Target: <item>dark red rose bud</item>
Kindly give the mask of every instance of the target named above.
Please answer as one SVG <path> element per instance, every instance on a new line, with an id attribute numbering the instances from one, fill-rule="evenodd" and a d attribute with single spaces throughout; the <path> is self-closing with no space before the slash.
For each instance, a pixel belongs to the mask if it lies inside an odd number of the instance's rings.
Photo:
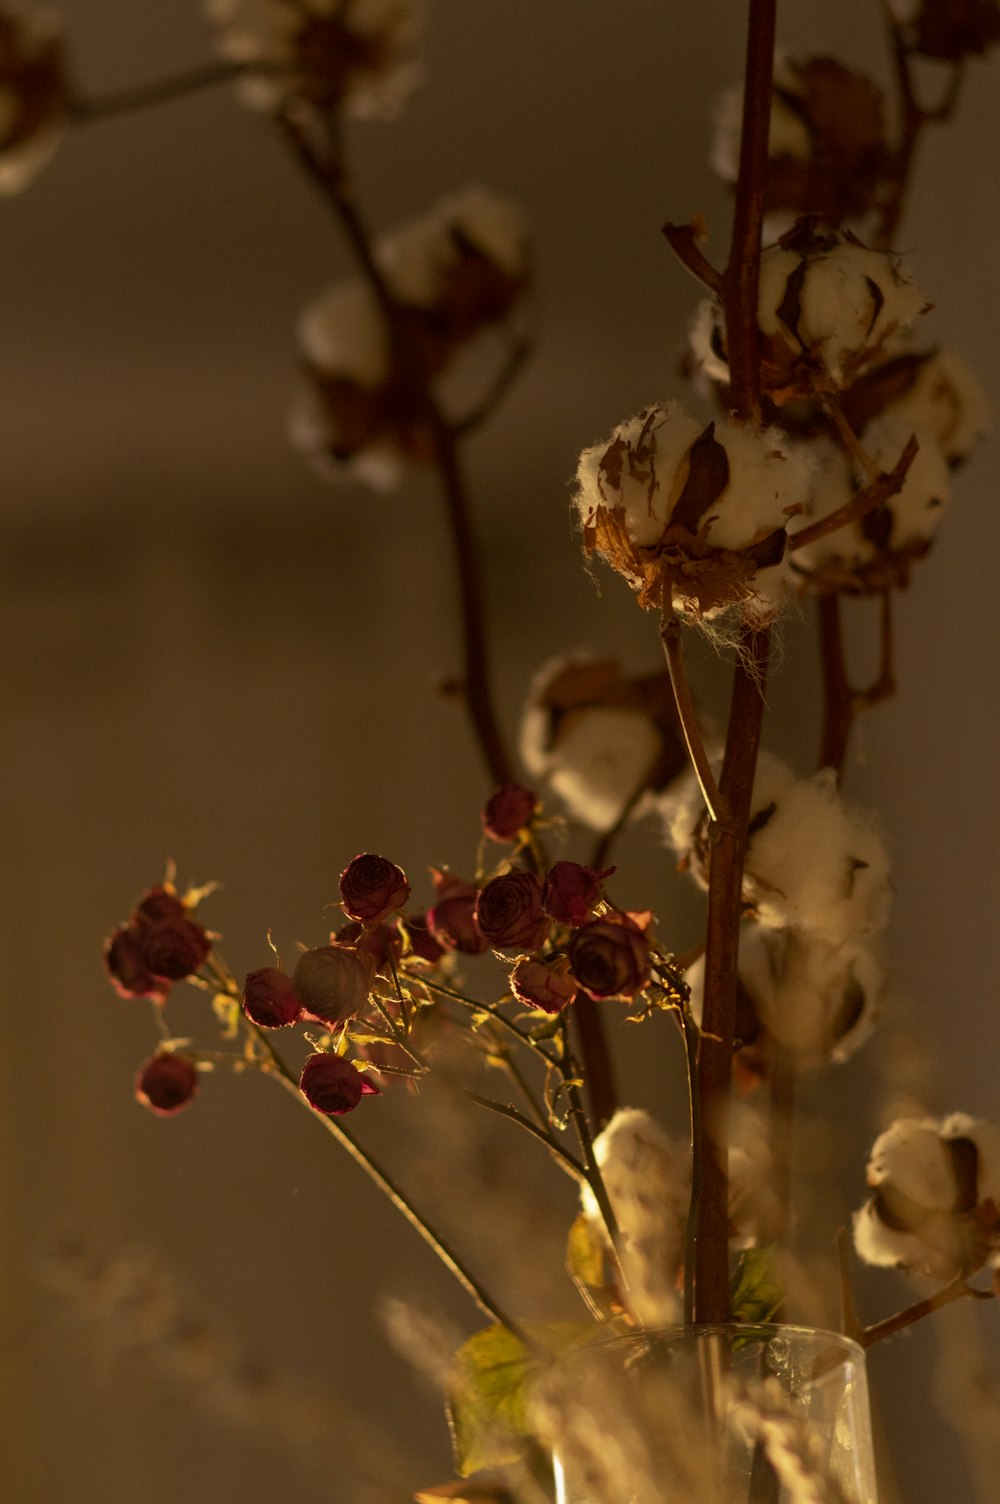
<path id="1" fill-rule="evenodd" d="M 155 1055 L 145 1062 L 136 1077 L 135 1092 L 137 1100 L 155 1114 L 162 1116 L 173 1116 L 189 1105 L 199 1090 L 199 1073 L 193 1060 L 188 1056 L 172 1052 L 164 1052 Z"/>
<path id="2" fill-rule="evenodd" d="M 305 1013 L 315 1020 L 332 1024 L 355 1015 L 365 1006 L 371 988 L 374 966 L 369 956 L 353 948 L 335 943 L 307 951 L 301 956 L 294 972 L 293 983 Z"/>
<path id="3" fill-rule="evenodd" d="M 444 947 L 436 940 L 428 927 L 426 913 L 406 915 L 401 922 L 410 946 L 410 959 L 421 961 L 434 966 L 445 953 Z"/>
<path id="4" fill-rule="evenodd" d="M 480 892 L 475 912 L 476 922 L 481 933 L 495 947 L 535 950 L 543 944 L 550 927 L 549 919 L 543 912 L 541 903 L 542 889 L 539 879 L 530 871 L 516 870 L 492 879 Z"/>
<path id="5" fill-rule="evenodd" d="M 557 969 L 527 957 L 522 957 L 515 965 L 510 976 L 511 989 L 517 999 L 530 1007 L 541 1009 L 550 1014 L 559 1012 L 575 999 L 578 989 L 577 981 L 567 970 Z"/>
<path id="6" fill-rule="evenodd" d="M 537 808 L 537 799 L 534 792 L 519 784 L 509 783 L 498 788 L 490 798 L 481 812 L 481 819 L 485 834 L 497 842 L 506 842 L 515 840 L 521 830 L 529 824 Z"/>
<path id="7" fill-rule="evenodd" d="M 134 921 L 140 920 L 156 921 L 168 919 L 185 919 L 188 915 L 188 911 L 182 901 L 172 889 L 162 886 L 158 886 L 149 890 L 138 903 L 132 917 Z"/>
<path id="8" fill-rule="evenodd" d="M 480 932 L 476 923 L 475 914 L 478 891 L 476 887 L 448 873 L 432 869 L 439 896 L 438 902 L 427 912 L 427 923 L 432 935 L 444 949 L 457 951 L 467 954 L 481 954 L 489 948 L 489 943 Z"/>
<path id="9" fill-rule="evenodd" d="M 615 867 L 598 871 L 575 862 L 565 860 L 556 862 L 548 873 L 543 888 L 542 905 L 546 913 L 560 923 L 578 927 L 586 922 L 589 912 L 600 896 L 602 880 L 615 872 Z"/>
<path id="10" fill-rule="evenodd" d="M 253 971 L 247 975 L 244 986 L 242 1004 L 246 1016 L 260 1027 L 269 1029 L 285 1027 L 296 1023 L 302 1012 L 302 1003 L 296 992 L 292 978 L 278 968 L 268 967 Z"/>
<path id="11" fill-rule="evenodd" d="M 211 949 L 211 944 L 204 929 L 184 913 L 180 916 L 171 916 L 137 926 L 137 935 L 146 966 L 155 975 L 175 982 L 194 974 L 205 961 Z"/>
<path id="12" fill-rule="evenodd" d="M 649 947 L 643 928 L 627 914 L 614 914 L 589 922 L 577 930 L 570 943 L 569 952 L 570 967 L 583 990 L 593 999 L 614 998 L 631 999 L 648 981 L 650 965 Z"/>
<path id="13" fill-rule="evenodd" d="M 379 923 L 369 927 L 351 921 L 338 929 L 332 937 L 337 943 L 349 945 L 367 954 L 372 958 L 376 972 L 390 976 L 393 966 L 397 966 L 401 958 L 403 945 L 402 938 L 397 927 Z"/>
<path id="14" fill-rule="evenodd" d="M 383 857 L 371 854 L 362 854 L 352 860 L 340 876 L 340 888 L 344 910 L 348 917 L 362 924 L 373 924 L 385 918 L 389 913 L 405 904 L 410 894 L 410 885 L 401 869 Z"/>
<path id="15" fill-rule="evenodd" d="M 105 964 L 112 982 L 119 995 L 126 997 L 147 996 L 163 1002 L 169 991 L 169 983 L 162 977 L 157 977 L 148 969 L 136 926 L 130 925 L 119 928 L 105 945 Z"/>
<path id="16" fill-rule="evenodd" d="M 326 1115 L 339 1115 L 354 1109 L 364 1095 L 378 1094 L 379 1088 L 344 1058 L 333 1054 L 317 1053 L 307 1059 L 300 1078 L 300 1088 L 309 1103 L 316 1111 Z"/>

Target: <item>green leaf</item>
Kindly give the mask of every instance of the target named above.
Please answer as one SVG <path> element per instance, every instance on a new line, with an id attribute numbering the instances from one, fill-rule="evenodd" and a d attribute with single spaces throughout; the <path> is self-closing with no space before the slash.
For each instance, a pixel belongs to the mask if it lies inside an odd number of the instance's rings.
<path id="1" fill-rule="evenodd" d="M 731 1282 L 732 1320 L 745 1323 L 763 1323 L 773 1320 L 784 1301 L 785 1293 L 778 1250 L 773 1244 L 764 1247 L 745 1250 L 740 1254 Z"/>
<path id="2" fill-rule="evenodd" d="M 604 1249 L 587 1218 L 581 1213 L 575 1219 L 570 1228 L 567 1244 L 567 1264 L 570 1274 L 583 1285 L 591 1289 L 603 1289 L 606 1283 Z"/>
<path id="3" fill-rule="evenodd" d="M 493 1326 L 474 1335 L 456 1353 L 458 1376 L 446 1399 L 458 1472 L 463 1478 L 481 1469 L 516 1462 L 523 1452 L 522 1439 L 531 1435 L 528 1405 L 531 1384 L 541 1372 L 545 1357 L 529 1351 L 519 1339 L 502 1326 Z M 555 1358 L 601 1334 L 592 1323 L 537 1323 L 525 1329 L 532 1342 Z"/>

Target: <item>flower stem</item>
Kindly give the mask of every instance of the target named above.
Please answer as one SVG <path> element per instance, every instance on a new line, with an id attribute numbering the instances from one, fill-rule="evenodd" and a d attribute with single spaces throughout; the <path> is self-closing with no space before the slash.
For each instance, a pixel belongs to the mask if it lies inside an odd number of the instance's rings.
<path id="1" fill-rule="evenodd" d="M 711 821 L 724 824 L 723 801 L 704 745 L 685 670 L 679 623 L 670 608 L 666 606 L 661 623 L 661 636 L 678 718 L 691 763 Z"/>
<path id="2" fill-rule="evenodd" d="M 324 1127 L 341 1145 L 427 1244 L 484 1314 L 525 1342 L 525 1335 L 517 1323 L 511 1319 L 464 1264 L 450 1246 L 434 1230 L 405 1194 L 344 1126 L 334 1118 L 314 1112 Z M 296 1078 L 270 1040 L 251 1023 L 250 1030 L 267 1057 L 262 1069 L 281 1083 L 300 1103 L 304 1101 Z"/>
<path id="3" fill-rule="evenodd" d="M 978 1300 L 989 1300 L 995 1298 L 992 1290 L 980 1290 L 968 1285 L 964 1278 L 960 1277 L 934 1294 L 902 1310 L 880 1322 L 861 1329 L 856 1339 L 862 1347 L 866 1348 L 897 1334 L 916 1322 L 961 1298 L 968 1297 Z"/>
<path id="4" fill-rule="evenodd" d="M 220 61 L 198 67 L 148 83 L 127 87 L 94 97 L 75 97 L 69 103 L 69 113 L 72 123 L 83 125 L 152 107 L 247 75 L 254 71 L 242 64 Z"/>

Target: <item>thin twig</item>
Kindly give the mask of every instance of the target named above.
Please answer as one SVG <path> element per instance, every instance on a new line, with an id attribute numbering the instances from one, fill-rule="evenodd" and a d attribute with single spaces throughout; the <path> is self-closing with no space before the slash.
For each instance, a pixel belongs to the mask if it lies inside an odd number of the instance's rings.
<path id="1" fill-rule="evenodd" d="M 587 1176 L 583 1165 L 570 1153 L 555 1141 L 548 1130 L 537 1125 L 510 1104 L 503 1104 L 468 1089 L 462 1092 L 466 1099 L 517 1124 L 544 1144 L 553 1156 L 578 1182 L 587 1183 Z"/>
<path id="2" fill-rule="evenodd" d="M 492 415 L 533 353 L 534 343 L 526 337 L 516 340 L 512 345 L 506 358 L 482 399 L 475 407 L 453 423 L 452 428 L 457 437 L 463 437 L 477 428 Z"/>
<path id="3" fill-rule="evenodd" d="M 850 1247 L 850 1237 L 846 1228 L 840 1227 L 837 1233 L 837 1248 L 842 1310 L 842 1324 L 845 1335 L 854 1340 L 858 1340 L 862 1328 L 857 1311 L 851 1274 Z"/>
<path id="4" fill-rule="evenodd" d="M 981 1290 L 968 1285 L 964 1277 L 960 1277 L 931 1296 L 919 1301 L 878 1323 L 862 1328 L 856 1339 L 862 1347 L 867 1348 L 894 1335 L 930 1314 L 964 1297 L 969 1297 L 980 1301 L 994 1299 L 993 1290 Z"/>
<path id="5" fill-rule="evenodd" d="M 349 1154 L 433 1251 L 483 1313 L 523 1341 L 528 1341 L 521 1327 L 508 1316 L 452 1249 L 430 1225 L 405 1194 L 344 1126 L 334 1118 L 314 1111 L 313 1114 Z M 295 1076 L 263 1031 L 251 1024 L 251 1032 L 267 1058 L 261 1065 L 264 1073 L 279 1081 L 301 1104 L 305 1101 Z"/>
<path id="6" fill-rule="evenodd" d="M 860 520 L 899 492 L 920 447 L 915 435 L 911 435 L 898 461 L 891 471 L 881 473 L 878 478 L 859 491 L 845 504 L 789 537 L 788 547 L 790 553 L 817 541 L 842 528 Z"/>
<path id="7" fill-rule="evenodd" d="M 194 68 L 169 77 L 91 97 L 79 96 L 71 99 L 68 106 L 70 122 L 76 125 L 84 125 L 162 104 L 262 70 L 249 68 L 243 64 L 220 61 Z"/>
<path id="8" fill-rule="evenodd" d="M 713 770 L 705 748 L 685 669 L 679 622 L 670 607 L 666 606 L 662 615 L 660 633 L 679 722 L 692 766 L 710 818 L 715 823 L 725 823 L 726 813 Z"/>
<path id="9" fill-rule="evenodd" d="M 680 262 L 700 283 L 719 296 L 723 294 L 724 282 L 722 274 L 709 262 L 702 252 L 698 243 L 704 236 L 704 225 L 697 219 L 691 223 L 680 225 L 668 222 L 662 228 L 662 232 Z"/>

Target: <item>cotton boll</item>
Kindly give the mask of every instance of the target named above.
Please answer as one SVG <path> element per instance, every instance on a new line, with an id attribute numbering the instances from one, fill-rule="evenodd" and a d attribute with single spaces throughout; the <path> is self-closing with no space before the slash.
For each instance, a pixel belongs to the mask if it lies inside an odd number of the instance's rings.
<path id="1" fill-rule="evenodd" d="M 758 429 L 751 426 L 727 422 L 715 424 L 715 436 L 726 451 L 730 467 L 730 482 L 703 523 L 703 534 L 714 546 L 738 550 L 784 525 L 792 514 L 804 506 L 808 493 L 811 466 L 807 451 L 801 447 L 792 447 L 778 428 Z"/>
<path id="2" fill-rule="evenodd" d="M 666 527 L 674 498 L 677 472 L 704 425 L 682 411 L 677 402 L 671 402 L 644 410 L 616 428 L 610 439 L 583 452 L 578 466 L 576 504 L 581 521 L 586 528 L 602 507 L 622 511 L 628 537 L 639 547 L 651 547 L 658 541 Z"/>
<path id="3" fill-rule="evenodd" d="M 757 320 L 763 335 L 762 374 L 766 391 L 778 402 L 840 390 L 854 382 L 862 371 L 883 356 L 889 340 L 927 308 L 926 298 L 897 257 L 864 247 L 853 236 L 816 232 L 804 218 L 776 245 L 762 252 Z"/>
<path id="4" fill-rule="evenodd" d="M 375 387 L 384 380 L 389 371 L 388 338 L 384 315 L 368 285 L 358 278 L 334 284 L 319 298 L 307 306 L 299 320 L 298 340 L 307 360 L 318 369 L 328 374 L 349 377 L 366 386 Z"/>
<path id="5" fill-rule="evenodd" d="M 941 1132 L 943 1140 L 965 1139 L 974 1145 L 977 1152 L 977 1202 L 991 1201 L 1000 1209 L 1000 1127 L 984 1120 L 973 1118 L 967 1114 L 954 1113 L 942 1123 Z"/>
<path id="6" fill-rule="evenodd" d="M 727 183 L 735 183 L 738 176 L 744 90 L 738 85 L 725 90 L 719 97 L 713 112 L 714 132 L 709 163 L 719 177 Z M 770 114 L 768 152 L 769 158 L 782 157 L 803 161 L 809 158 L 812 148 L 809 131 L 801 116 L 777 93 L 773 93 Z M 774 79 L 776 86 L 789 91 L 795 87 L 795 78 L 785 59 L 779 56 L 775 58 Z"/>
<path id="7" fill-rule="evenodd" d="M 763 995 L 759 1009 L 761 1020 L 771 1039 L 791 1054 L 801 1066 L 816 1065 L 828 1060 L 839 1065 L 851 1057 L 871 1035 L 887 985 L 887 973 L 882 957 L 870 947 L 829 941 L 821 937 L 788 930 L 782 967 L 769 994 Z"/>
<path id="8" fill-rule="evenodd" d="M 660 737 L 644 715 L 634 711 L 594 708 L 568 717 L 560 736 L 558 763 L 550 767 L 549 781 L 575 817 L 595 830 L 606 831 L 613 826 L 636 791 L 644 787 L 661 751 Z"/>
<path id="9" fill-rule="evenodd" d="M 809 779 L 799 780 L 775 758 L 763 752 L 759 762 L 752 801 L 743 890 L 759 921 L 767 926 L 800 928 L 839 942 L 876 937 L 886 925 L 890 901 L 889 864 L 885 847 L 870 818 L 845 806 L 837 790 L 834 770 L 826 769 Z"/>
<path id="10" fill-rule="evenodd" d="M 681 739 L 666 673 L 626 677 L 617 661 L 574 655 L 551 660 L 536 674 L 522 717 L 520 749 L 525 766 L 534 777 L 545 777 L 579 820 L 597 830 L 611 829 L 638 793 L 668 788 L 686 764 L 686 753 Z"/>
<path id="11" fill-rule="evenodd" d="M 520 207 L 511 201 L 479 185 L 473 185 L 443 202 L 442 214 L 481 254 L 513 278 L 524 277 L 528 264 L 530 238 L 527 220 Z"/>
<path id="12" fill-rule="evenodd" d="M 955 1199 L 955 1181 L 951 1162 L 944 1148 L 939 1124 L 931 1120 L 902 1119 L 895 1122 L 878 1137 L 870 1153 L 867 1175 L 869 1185 L 875 1188 L 888 1184 L 925 1209 L 950 1209 Z"/>
<path id="13" fill-rule="evenodd" d="M 869 1201 L 853 1217 L 853 1235 L 856 1252 L 862 1261 L 872 1266 L 910 1269 L 920 1267 L 924 1256 L 924 1245 L 914 1233 L 888 1226 L 878 1215 L 874 1201 Z"/>
<path id="14" fill-rule="evenodd" d="M 680 1317 L 676 1283 L 682 1260 L 691 1181 L 690 1147 L 686 1142 L 669 1138 L 647 1112 L 637 1109 L 620 1109 L 594 1141 L 594 1152 L 624 1244 L 629 1306 L 636 1318 L 646 1326 L 667 1326 Z M 610 1240 L 591 1188 L 581 1188 L 582 1210 L 595 1234 L 607 1244 Z"/>
<path id="15" fill-rule="evenodd" d="M 990 405 L 972 369 L 955 352 L 940 350 L 931 354 L 920 364 L 911 387 L 886 409 L 886 413 L 897 416 L 915 432 L 927 436 L 937 444 L 948 461 L 953 464 L 965 459 L 978 441 L 987 436 L 991 426 Z"/>

